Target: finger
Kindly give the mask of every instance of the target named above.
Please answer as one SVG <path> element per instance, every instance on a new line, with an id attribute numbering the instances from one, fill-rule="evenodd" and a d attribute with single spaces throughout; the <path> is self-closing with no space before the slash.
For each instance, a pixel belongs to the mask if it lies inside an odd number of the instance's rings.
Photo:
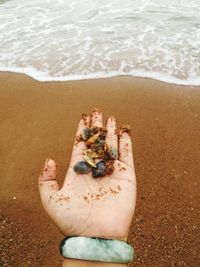
<path id="1" fill-rule="evenodd" d="M 80 158 L 82 157 L 83 149 L 87 149 L 86 148 L 85 142 L 82 139 L 82 137 L 83 129 L 90 126 L 90 116 L 86 114 L 83 114 L 81 119 L 79 123 L 76 135 L 75 141 L 72 152 L 72 156 L 71 163 L 73 164 L 74 161 L 77 161 L 77 158 L 80 157 Z"/>
<path id="2" fill-rule="evenodd" d="M 42 172 L 39 177 L 39 189 L 42 202 L 44 203 L 48 201 L 51 195 L 59 190 L 59 186 L 56 180 L 56 165 L 55 161 L 51 159 L 47 159 L 45 162 Z"/>
<path id="3" fill-rule="evenodd" d="M 102 128 L 103 126 L 102 112 L 98 109 L 94 109 L 92 113 L 91 124 L 92 127 L 97 127 Z"/>
<path id="4" fill-rule="evenodd" d="M 114 149 L 117 153 L 118 149 L 118 141 L 117 130 L 117 126 L 116 119 L 112 116 L 107 119 L 106 126 L 107 133 L 106 138 L 106 144 L 109 146 L 107 147 Z"/>
<path id="5" fill-rule="evenodd" d="M 130 132 L 127 132 L 122 129 L 123 130 L 120 130 L 119 148 L 119 160 L 128 165 L 129 167 L 134 168 L 133 158 L 132 147 L 132 143 L 130 135 Z"/>

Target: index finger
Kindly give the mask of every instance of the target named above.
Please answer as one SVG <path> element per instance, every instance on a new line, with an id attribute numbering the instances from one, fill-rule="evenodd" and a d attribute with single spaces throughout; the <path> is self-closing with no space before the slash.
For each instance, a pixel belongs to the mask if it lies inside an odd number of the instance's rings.
<path id="1" fill-rule="evenodd" d="M 74 144 L 72 152 L 71 164 L 75 164 L 73 163 L 78 161 L 76 160 L 79 158 L 81 159 L 83 155 L 82 156 L 83 150 L 84 149 L 86 149 L 86 146 L 84 140 L 82 140 L 82 135 L 84 128 L 86 128 L 90 126 L 90 116 L 86 114 L 82 114 L 82 117 L 79 123 Z"/>
<path id="2" fill-rule="evenodd" d="M 102 116 L 102 112 L 97 108 L 96 108 L 92 111 L 91 122 L 91 126 L 94 127 L 102 128 L 103 127 L 103 123 L 102 120 L 103 120 Z"/>

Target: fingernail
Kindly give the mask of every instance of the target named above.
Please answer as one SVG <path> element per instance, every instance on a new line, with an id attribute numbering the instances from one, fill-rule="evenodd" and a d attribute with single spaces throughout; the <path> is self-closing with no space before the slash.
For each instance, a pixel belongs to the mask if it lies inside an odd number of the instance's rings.
<path id="1" fill-rule="evenodd" d="M 120 130 L 120 135 L 124 134 L 122 133 L 126 133 L 130 135 L 131 135 L 131 129 L 130 125 L 124 125 L 126 126 L 122 125 L 118 128 L 120 129 L 119 132 Z"/>
<path id="2" fill-rule="evenodd" d="M 86 113 L 82 113 L 81 115 L 81 119 L 89 118 L 90 116 L 90 115 Z"/>
<path id="3" fill-rule="evenodd" d="M 84 126 L 88 126 L 88 125 L 90 121 L 90 115 L 89 115 L 85 113 L 84 112 L 81 116 L 81 118 L 83 122 Z"/>
<path id="4" fill-rule="evenodd" d="M 110 115 L 112 116 L 107 117 L 106 122 L 107 125 L 108 123 L 111 124 L 117 124 L 117 123 L 116 119 L 114 115 Z"/>
<path id="5" fill-rule="evenodd" d="M 98 108 L 94 108 L 92 112 L 93 113 L 102 113 L 102 111 Z"/>
<path id="6" fill-rule="evenodd" d="M 51 165 L 55 163 L 54 162 L 52 159 L 48 158 L 49 159 L 46 159 L 44 166 L 44 168 L 48 168 L 53 166 Z"/>

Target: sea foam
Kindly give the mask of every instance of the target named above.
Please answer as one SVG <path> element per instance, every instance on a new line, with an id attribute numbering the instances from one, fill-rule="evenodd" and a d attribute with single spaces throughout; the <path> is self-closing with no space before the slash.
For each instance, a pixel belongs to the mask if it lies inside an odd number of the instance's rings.
<path id="1" fill-rule="evenodd" d="M 40 81 L 62 81 L 111 77 L 123 75 L 152 78 L 171 83 L 196 86 L 200 85 L 200 0 L 188 0 L 169 0 L 166 4 L 162 1 L 154 0 L 129 0 L 122 2 L 118 0 L 109 1 L 105 0 L 94 1 L 90 0 L 59 0 L 55 1 L 43 0 L 13 0 L 0 2 L 0 70 L 24 73 Z"/>

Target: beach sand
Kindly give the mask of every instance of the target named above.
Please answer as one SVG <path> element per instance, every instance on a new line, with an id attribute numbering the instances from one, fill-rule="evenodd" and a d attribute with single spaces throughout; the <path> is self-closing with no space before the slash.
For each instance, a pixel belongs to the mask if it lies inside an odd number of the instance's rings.
<path id="1" fill-rule="evenodd" d="M 55 159 L 58 165 L 58 172 L 59 182 L 62 183 L 67 169 L 78 121 L 82 112 L 89 112 L 95 107 L 102 109 L 105 117 L 114 113 L 121 123 L 132 125 L 134 157 L 137 179 L 137 203 L 128 241 L 134 246 L 137 256 L 135 262 L 130 266 L 147 267 L 166 267 L 185 266 L 196 267 L 200 266 L 200 231 L 199 227 L 200 217 L 200 202 L 199 198 L 200 182 L 200 88 L 194 87 L 172 85 L 152 80 L 127 77 L 120 77 L 107 79 L 49 83 L 41 83 L 24 75 L 7 73 L 0 73 L 0 169 L 1 225 L 0 266 L 12 266 L 16 267 L 39 266 L 60 267 L 62 261 L 58 249 L 58 244 L 63 237 L 44 212 L 40 202 L 37 184 L 37 178 L 44 160 L 49 157 Z"/>

